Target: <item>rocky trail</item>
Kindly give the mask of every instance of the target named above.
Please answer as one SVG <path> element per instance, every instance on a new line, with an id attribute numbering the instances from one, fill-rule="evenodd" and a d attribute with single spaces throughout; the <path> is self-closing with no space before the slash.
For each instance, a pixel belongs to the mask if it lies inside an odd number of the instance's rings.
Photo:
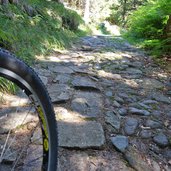
<path id="1" fill-rule="evenodd" d="M 63 52 L 53 51 L 49 56 L 43 57 L 39 57 L 34 68 L 46 86 L 53 102 L 58 123 L 59 139 L 59 171 L 131 171 L 135 170 L 142 171 L 171 171 L 171 92 L 170 73 L 162 69 L 148 56 L 145 53 L 126 42 L 120 37 L 104 36 L 87 36 L 76 42 L 70 50 Z"/>

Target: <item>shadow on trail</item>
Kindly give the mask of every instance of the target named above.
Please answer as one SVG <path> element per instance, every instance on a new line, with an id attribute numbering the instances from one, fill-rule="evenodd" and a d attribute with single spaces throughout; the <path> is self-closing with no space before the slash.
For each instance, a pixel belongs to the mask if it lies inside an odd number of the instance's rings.
<path id="1" fill-rule="evenodd" d="M 163 85 L 168 78 L 163 76 L 161 70 L 155 65 L 150 64 L 151 61 L 143 57 L 146 57 L 136 49 L 127 44 L 120 38 L 113 39 L 113 37 L 108 36 L 104 37 L 97 36 L 88 38 L 92 43 L 90 41 L 84 40 L 84 45 L 78 44 L 76 49 L 64 54 L 57 52 L 52 52 L 52 54 L 41 60 L 38 60 L 35 66 L 36 71 L 45 83 L 51 95 L 54 99 L 54 106 L 59 124 L 64 124 L 69 128 L 75 129 L 75 132 L 67 134 L 68 141 L 76 135 L 79 130 L 76 130 L 77 125 L 79 125 L 86 128 L 87 122 L 94 122 L 99 123 L 102 125 L 106 142 L 99 146 L 101 150 L 93 150 L 99 148 L 92 145 L 77 150 L 79 147 L 78 143 L 81 143 L 83 138 L 89 137 L 89 135 L 83 132 L 82 139 L 77 139 L 75 147 L 68 147 L 64 145 L 60 149 L 60 163 L 62 170 L 88 170 L 91 168 L 95 170 L 106 168 L 113 171 L 116 168 L 123 168 L 126 170 L 130 169 L 122 161 L 122 157 L 114 149 L 110 139 L 111 135 L 121 135 L 129 137 L 130 145 L 137 147 L 144 156 L 153 160 L 151 156 L 150 158 L 151 150 L 149 146 L 149 141 L 153 146 L 157 146 L 152 140 L 152 136 L 150 138 L 144 139 L 139 136 L 147 120 L 152 119 L 159 120 L 163 125 L 166 117 L 171 122 L 170 118 L 166 114 L 169 109 L 169 104 L 158 103 L 157 105 L 141 106 L 144 100 L 153 100 L 152 94 L 157 92 L 163 94 L 167 97 L 164 87 L 162 88 L 150 88 L 151 85 L 144 87 L 144 79 L 153 79 L 162 81 Z M 133 135 L 127 136 L 124 130 L 126 119 L 131 117 L 137 119 L 138 125 Z M 146 110 L 150 112 L 150 116 L 140 116 L 133 114 L 129 111 L 129 107 L 135 107 L 142 110 Z M 112 127 L 107 119 L 112 120 L 112 118 L 108 118 L 107 112 L 112 112 L 115 118 L 120 125 L 117 129 Z M 171 137 L 169 130 L 164 126 L 161 127 L 162 131 Z M 156 116 L 152 114 L 157 111 L 163 115 Z M 168 160 L 162 158 L 163 163 L 166 164 Z M 124 109 L 126 113 L 119 114 L 119 112 Z M 170 150 L 170 147 L 166 147 L 163 151 Z M 152 134 L 154 136 L 156 130 L 152 130 Z M 157 163 L 160 159 L 156 157 Z M 141 138 L 141 142 L 136 142 Z M 160 150 L 162 153 L 162 147 Z"/>

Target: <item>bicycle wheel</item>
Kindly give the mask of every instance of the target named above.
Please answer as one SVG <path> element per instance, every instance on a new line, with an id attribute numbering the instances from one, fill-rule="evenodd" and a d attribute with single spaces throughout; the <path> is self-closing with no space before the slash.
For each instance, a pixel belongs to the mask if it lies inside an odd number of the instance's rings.
<path id="1" fill-rule="evenodd" d="M 27 171 L 37 171 L 41 170 L 46 171 L 56 171 L 57 165 L 57 146 L 58 148 L 57 139 L 57 130 L 55 117 L 52 105 L 50 101 L 49 96 L 44 86 L 34 71 L 23 62 L 16 58 L 15 56 L 4 50 L 0 49 L 0 117 L 0 171 L 18 171 L 22 170 Z"/>

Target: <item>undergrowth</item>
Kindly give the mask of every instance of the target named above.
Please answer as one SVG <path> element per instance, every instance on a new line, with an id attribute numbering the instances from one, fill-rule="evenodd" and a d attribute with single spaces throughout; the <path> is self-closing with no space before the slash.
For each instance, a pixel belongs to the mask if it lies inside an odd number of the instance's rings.
<path id="1" fill-rule="evenodd" d="M 128 31 L 125 35 L 126 38 L 132 43 L 133 43 L 146 50 L 152 55 L 156 57 L 160 57 L 164 55 L 170 55 L 171 49 L 171 38 L 165 36 L 165 31 L 167 22 L 170 14 L 171 6 L 171 1 L 169 0 L 157 0 L 155 1 L 149 1 L 146 5 L 139 7 L 137 11 L 136 11 L 131 15 L 130 16 L 127 25 Z"/>
<path id="2" fill-rule="evenodd" d="M 53 49 L 63 49 L 70 46 L 71 42 L 78 37 L 86 34 L 86 28 L 85 31 L 79 29 L 79 25 L 82 24 L 83 26 L 83 22 L 80 16 L 74 11 L 67 9 L 61 4 L 53 1 L 29 0 L 25 1 L 18 5 L 14 5 L 10 4 L 6 6 L 0 4 L 0 47 L 8 49 L 14 53 L 26 62 L 30 64 L 34 61 L 35 57 L 41 55 L 45 55 Z M 29 7 L 30 9 L 34 9 L 35 13 L 32 14 L 32 16 L 29 15 L 27 10 L 23 10 L 24 5 Z M 75 24 L 73 29 L 73 24 Z"/>

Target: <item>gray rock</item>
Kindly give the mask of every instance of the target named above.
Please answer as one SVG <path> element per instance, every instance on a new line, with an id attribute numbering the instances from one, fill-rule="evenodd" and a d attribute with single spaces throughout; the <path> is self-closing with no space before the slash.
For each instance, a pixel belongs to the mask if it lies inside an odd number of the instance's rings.
<path id="1" fill-rule="evenodd" d="M 158 89 L 162 89 L 164 86 L 164 84 L 159 81 L 155 79 L 152 79 L 146 78 L 142 80 L 141 86 L 145 89 L 151 89 L 149 90 Z"/>
<path id="2" fill-rule="evenodd" d="M 124 108 L 120 108 L 118 111 L 118 113 L 122 116 L 128 115 L 127 114 L 127 110 Z"/>
<path id="3" fill-rule="evenodd" d="M 167 92 L 167 95 L 171 95 L 171 90 Z"/>
<path id="4" fill-rule="evenodd" d="M 47 85 L 48 81 L 48 78 L 44 76 L 39 76 L 41 80 L 44 84 L 45 85 Z"/>
<path id="5" fill-rule="evenodd" d="M 130 98 L 129 97 L 129 95 L 125 93 L 118 93 L 118 96 L 124 99 Z"/>
<path id="6" fill-rule="evenodd" d="M 22 170 L 29 171 L 35 171 L 40 170 L 37 168 L 41 168 L 42 162 L 42 145 L 29 145 L 29 147 L 27 149 L 27 153 L 26 158 L 23 159 L 23 163 Z"/>
<path id="7" fill-rule="evenodd" d="M 156 128 L 162 128 L 162 124 L 159 122 L 151 120 L 147 120 L 145 124 L 146 127 L 149 127 L 153 129 Z"/>
<path id="8" fill-rule="evenodd" d="M 113 95 L 112 91 L 108 91 L 104 94 L 108 97 L 112 97 Z"/>
<path id="9" fill-rule="evenodd" d="M 61 84 L 65 84 L 67 83 L 71 80 L 71 76 L 68 74 L 58 74 L 57 77 L 52 81 L 57 82 Z"/>
<path id="10" fill-rule="evenodd" d="M 115 115 L 112 111 L 108 111 L 106 114 L 105 119 L 106 123 L 110 124 L 110 125 L 116 129 L 118 132 L 119 130 L 121 125 L 120 120 L 118 117 L 118 116 Z"/>
<path id="11" fill-rule="evenodd" d="M 162 133 L 160 133 L 158 134 L 153 137 L 153 141 L 158 145 L 161 147 L 165 147 L 169 145 L 169 141 L 166 135 Z"/>
<path id="12" fill-rule="evenodd" d="M 124 103 L 124 101 L 121 97 L 117 96 L 115 96 L 114 99 L 118 102 L 122 104 Z"/>
<path id="13" fill-rule="evenodd" d="M 133 135 L 135 132 L 138 126 L 138 120 L 137 119 L 128 117 L 125 122 L 124 126 L 124 130 L 127 136 L 128 135 Z"/>
<path id="14" fill-rule="evenodd" d="M 164 151 L 163 154 L 166 158 L 166 159 L 171 160 L 171 149 L 168 149 Z"/>
<path id="15" fill-rule="evenodd" d="M 161 112 L 157 110 L 156 110 L 152 112 L 152 115 L 158 118 L 162 117 L 161 116 Z"/>
<path id="16" fill-rule="evenodd" d="M 113 101 L 113 106 L 117 107 L 118 109 L 121 105 L 116 101 Z"/>
<path id="17" fill-rule="evenodd" d="M 167 116 L 171 118 L 171 111 L 170 111 L 166 113 Z"/>
<path id="18" fill-rule="evenodd" d="M 158 104 L 158 102 L 154 100 L 146 100 L 142 101 L 142 103 L 147 105 L 152 104 Z"/>
<path id="19" fill-rule="evenodd" d="M 149 116 L 150 114 L 151 113 L 146 110 L 141 110 L 136 108 L 130 107 L 129 110 L 129 112 L 133 114 L 145 116 Z"/>
<path id="20" fill-rule="evenodd" d="M 131 67 L 139 68 L 142 67 L 142 62 L 134 61 L 136 62 L 130 62 L 129 65 Z"/>
<path id="21" fill-rule="evenodd" d="M 53 103 L 64 102 L 68 101 L 69 100 L 71 96 L 71 92 L 72 92 L 69 86 L 68 86 L 64 84 L 54 84 L 49 86 L 48 87 L 48 91 L 50 95 L 51 99 Z"/>
<path id="22" fill-rule="evenodd" d="M 148 158 L 148 156 L 147 156 L 144 154 L 143 154 L 138 150 L 133 147 L 129 147 L 129 148 L 124 155 L 125 158 L 128 162 L 135 170 L 140 171 L 153 171 L 156 169 L 154 168 L 161 168 L 159 167 L 160 166 L 156 167 L 157 164 L 156 162 L 154 163 L 153 162 L 153 160 Z M 150 160 L 150 163 L 153 163 L 151 166 L 147 161 L 147 159 Z"/>
<path id="23" fill-rule="evenodd" d="M 153 137 L 152 136 L 152 132 L 149 130 L 143 130 L 140 132 L 140 136 L 145 139 Z"/>
<path id="24" fill-rule="evenodd" d="M 71 103 L 71 106 L 72 110 L 73 110 L 79 113 L 81 117 L 95 117 L 100 116 L 102 111 L 101 108 L 103 107 L 103 103 L 101 95 L 97 93 L 92 92 L 88 92 L 80 91 L 75 94 Z"/>
<path id="25" fill-rule="evenodd" d="M 74 72 L 79 73 L 88 74 L 90 72 L 87 67 L 82 66 L 84 67 L 74 66 L 70 66 L 69 68 L 73 70 Z"/>
<path id="26" fill-rule="evenodd" d="M 79 76 L 76 76 L 72 82 L 72 85 L 77 88 L 89 89 L 93 89 L 100 90 L 99 86 L 97 86 L 95 82 L 88 78 Z"/>
<path id="27" fill-rule="evenodd" d="M 157 100 L 155 101 L 162 102 L 168 104 L 170 104 L 171 102 L 171 100 L 167 97 L 160 93 L 154 93 L 156 94 L 152 94 L 152 99 Z"/>
<path id="28" fill-rule="evenodd" d="M 67 66 L 63 66 L 59 65 L 60 66 L 56 66 L 52 67 L 53 66 L 49 67 L 48 67 L 50 71 L 51 71 L 55 73 L 61 73 L 66 74 L 70 74 L 74 73 L 74 71 L 68 67 Z"/>
<path id="29" fill-rule="evenodd" d="M 83 149 L 90 148 L 101 148 L 105 144 L 105 140 L 104 133 L 103 129 L 100 123 L 99 123 L 91 121 L 87 122 L 80 123 L 64 122 L 60 122 L 58 123 L 59 135 L 59 145 L 60 147 L 75 148 L 79 148 Z"/>
<path id="30" fill-rule="evenodd" d="M 143 72 L 141 70 L 132 68 L 128 68 L 126 71 L 127 74 L 140 75 L 142 75 Z"/>
<path id="31" fill-rule="evenodd" d="M 125 152 L 125 151 L 129 144 L 128 142 L 128 138 L 126 136 L 118 135 L 116 136 L 111 138 L 111 140 L 113 144 L 116 148 L 118 150 L 121 152 Z"/>
<path id="32" fill-rule="evenodd" d="M 146 110 L 151 109 L 151 107 L 143 103 L 137 103 L 141 106 L 140 107 Z"/>

